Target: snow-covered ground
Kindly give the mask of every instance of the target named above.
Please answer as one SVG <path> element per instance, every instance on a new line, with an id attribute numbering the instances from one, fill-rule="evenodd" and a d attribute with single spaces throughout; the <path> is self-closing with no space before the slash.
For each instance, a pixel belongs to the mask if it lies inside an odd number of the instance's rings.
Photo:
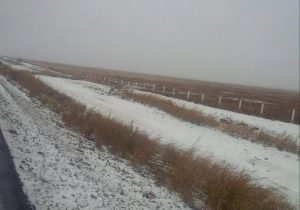
<path id="1" fill-rule="evenodd" d="M 20 62 L 14 59 L 6 57 L 2 57 L 4 58 L 0 58 L 0 61 L 4 64 L 10 66 L 12 69 L 26 71 L 35 72 L 47 70 L 44 68 L 39 66 L 33 65 L 29 63 L 22 61 Z"/>
<path id="2" fill-rule="evenodd" d="M 109 87 L 85 81 L 73 80 L 44 76 L 36 76 L 40 79 L 55 89 L 75 99 L 84 104 L 88 107 L 96 110 L 103 114 L 115 118 L 124 123 L 132 123 L 137 127 L 147 133 L 152 137 L 160 137 L 161 143 L 172 143 L 183 148 L 190 148 L 192 147 L 202 154 L 209 155 L 221 161 L 225 161 L 235 166 L 239 170 L 245 169 L 253 176 L 259 179 L 260 183 L 278 187 L 285 193 L 292 203 L 296 206 L 299 202 L 299 159 L 297 155 L 291 153 L 280 151 L 275 148 L 267 147 L 241 139 L 237 139 L 212 128 L 198 126 L 188 122 L 184 122 L 170 115 L 155 108 L 147 106 L 120 98 L 109 94 Z M 261 119 L 266 124 L 261 124 L 264 128 L 268 128 L 267 120 Z M 254 123 L 255 118 L 249 117 L 249 123 Z M 286 132 L 296 132 L 292 129 L 287 129 Z M 217 113 L 223 111 L 228 112 L 223 110 L 216 110 Z M 291 126 L 295 126 L 289 123 L 286 127 Z M 281 128 L 280 132 L 285 131 Z"/>
<path id="3" fill-rule="evenodd" d="M 136 172 L 125 160 L 118 158 L 104 150 L 102 151 L 95 149 L 94 144 L 77 133 L 63 127 L 63 123 L 57 115 L 49 110 L 42 107 L 38 101 L 30 99 L 21 91 L 0 75 L 0 126 L 12 154 L 17 171 L 24 186 L 24 191 L 28 196 L 30 201 L 39 209 L 137 209 L 187 209 L 187 206 L 175 195 L 169 192 L 165 188 L 156 186 L 147 171 L 143 170 Z"/>
<path id="4" fill-rule="evenodd" d="M 240 113 L 209 107 L 201 104 L 197 104 L 193 102 L 189 102 L 184 100 L 173 98 L 152 93 L 137 90 L 133 90 L 137 93 L 141 94 L 152 95 L 163 99 L 170 100 L 179 106 L 183 106 L 187 108 L 198 110 L 207 115 L 212 115 L 220 119 L 228 119 L 232 120 L 236 122 L 241 122 L 246 124 L 252 127 L 256 127 L 262 130 L 272 133 L 283 134 L 287 134 L 292 136 L 296 139 L 298 143 L 300 142 L 299 129 L 299 125 L 284 122 L 275 120 L 271 120 L 251 115 L 248 115 Z"/>

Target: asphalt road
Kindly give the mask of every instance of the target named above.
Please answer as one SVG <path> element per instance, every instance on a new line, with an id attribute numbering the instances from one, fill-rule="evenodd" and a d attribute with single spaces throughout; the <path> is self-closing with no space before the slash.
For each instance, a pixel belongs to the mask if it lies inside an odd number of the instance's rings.
<path id="1" fill-rule="evenodd" d="M 29 210 L 34 209 L 29 202 L 22 189 L 22 185 L 16 171 L 13 160 L 5 140 L 0 129 L 0 210 Z"/>

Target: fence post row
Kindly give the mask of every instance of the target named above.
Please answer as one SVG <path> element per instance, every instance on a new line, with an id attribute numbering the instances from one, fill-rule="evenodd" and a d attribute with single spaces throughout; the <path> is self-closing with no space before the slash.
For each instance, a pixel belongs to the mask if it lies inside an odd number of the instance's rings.
<path id="1" fill-rule="evenodd" d="M 58 67 L 53 66 L 53 68 L 51 65 L 50 69 L 57 72 L 68 74 L 78 77 L 83 78 L 93 78 L 101 80 L 101 75 L 93 74 L 88 74 L 90 73 L 85 74 L 81 71 L 75 71 L 74 73 L 72 69 L 66 69 Z M 292 124 L 295 120 L 296 109 L 293 109 L 292 112 L 290 120 L 290 121 Z M 261 103 L 260 111 L 260 115 L 263 115 L 265 106 L 265 103 Z M 243 98 L 239 100 L 238 109 L 241 110 L 242 108 L 243 102 Z M 108 77 L 108 82 L 114 81 L 116 84 L 118 81 L 119 80 L 110 77 Z M 201 95 L 201 99 L 202 103 L 203 103 L 205 99 L 205 95 L 203 92 Z M 218 99 L 218 104 L 221 105 L 222 101 L 222 96 L 219 96 Z M 187 100 L 191 99 L 190 98 L 191 93 L 188 89 L 187 94 Z M 172 93 L 173 97 L 175 97 L 176 88 L 173 88 Z M 165 93 L 166 91 L 166 86 L 163 86 L 162 88 L 162 92 Z M 156 85 L 152 84 L 152 89 L 154 93 Z M 137 89 L 138 87 L 138 82 L 133 83 L 131 84 L 134 85 L 134 83 Z M 140 85 L 143 85 L 143 89 L 146 89 L 146 83 Z M 130 86 L 130 81 L 126 82 L 125 81 L 125 85 L 127 83 L 128 86 Z M 123 85 L 124 85 L 123 80 L 120 80 L 122 86 Z M 249 101 L 249 108 L 251 108 L 251 101 Z M 103 75 L 103 80 L 106 81 L 106 77 L 104 76 Z"/>

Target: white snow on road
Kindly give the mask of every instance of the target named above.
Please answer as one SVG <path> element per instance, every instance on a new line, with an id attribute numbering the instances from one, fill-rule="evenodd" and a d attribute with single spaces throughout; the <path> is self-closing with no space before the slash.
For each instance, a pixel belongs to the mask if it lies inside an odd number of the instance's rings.
<path id="1" fill-rule="evenodd" d="M 165 113 L 157 109 L 137 103 L 126 100 L 109 94 L 109 87 L 85 81 L 73 80 L 43 76 L 37 76 L 43 81 L 55 89 L 77 100 L 88 107 L 96 110 L 105 115 L 109 115 L 125 123 L 129 123 L 133 122 L 133 124 L 153 137 L 160 137 L 161 142 L 175 144 L 179 147 L 186 148 L 193 148 L 202 154 L 209 155 L 221 161 L 226 161 L 241 170 L 245 169 L 253 176 L 259 179 L 260 183 L 271 185 L 280 188 L 296 206 L 299 202 L 299 159 L 297 155 L 291 153 L 280 151 L 275 148 L 267 147 L 241 139 L 237 139 L 214 129 L 198 126 L 188 122 L 184 122 Z M 250 121 L 257 119 L 250 117 Z M 268 123 L 263 125 L 267 127 Z"/>
<path id="2" fill-rule="evenodd" d="M 28 196 L 30 201 L 39 209 L 113 209 L 188 209 L 186 205 L 175 195 L 170 193 L 165 188 L 156 186 L 150 176 L 145 170 L 138 173 L 124 160 L 116 157 L 104 150 L 102 151 L 95 149 L 94 144 L 78 134 L 70 130 L 63 127 L 63 123 L 56 114 L 41 106 L 39 102 L 31 99 L 1 76 L 0 77 L 0 126 L 12 154 L 17 171 L 24 186 L 24 191 Z"/>

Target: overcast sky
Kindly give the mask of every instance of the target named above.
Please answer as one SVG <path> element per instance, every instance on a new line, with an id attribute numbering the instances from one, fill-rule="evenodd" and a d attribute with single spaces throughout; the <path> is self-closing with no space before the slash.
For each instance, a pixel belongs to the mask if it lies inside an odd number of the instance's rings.
<path id="1" fill-rule="evenodd" d="M 4 55 L 75 64 L 130 71 L 174 76 L 204 80 L 288 89 L 299 90 L 299 0 L 293 0 L 122 0 L 0 0 L 0 55 Z"/>

